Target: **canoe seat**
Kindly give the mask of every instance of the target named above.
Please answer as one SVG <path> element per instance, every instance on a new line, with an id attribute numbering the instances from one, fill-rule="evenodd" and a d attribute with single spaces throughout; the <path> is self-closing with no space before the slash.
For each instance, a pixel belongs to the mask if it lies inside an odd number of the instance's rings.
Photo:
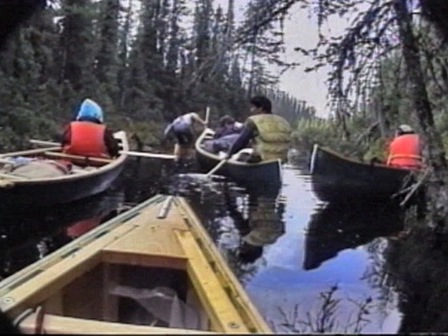
<path id="1" fill-rule="evenodd" d="M 184 334 L 214 334 L 216 333 L 197 330 L 183 329 L 167 328 L 128 324 L 93 320 L 87 319 L 68 317 L 49 314 L 45 314 L 42 323 L 42 333 L 47 334 L 133 334 Z M 24 334 L 35 334 L 38 321 L 37 313 L 32 313 L 19 323 L 19 327 Z"/>

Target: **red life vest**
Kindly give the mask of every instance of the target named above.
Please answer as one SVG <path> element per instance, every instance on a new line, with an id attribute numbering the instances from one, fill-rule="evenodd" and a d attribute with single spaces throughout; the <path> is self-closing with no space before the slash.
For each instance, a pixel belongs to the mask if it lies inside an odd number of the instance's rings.
<path id="1" fill-rule="evenodd" d="M 389 154 L 387 162 L 388 165 L 403 168 L 414 169 L 418 169 L 422 168 L 421 144 L 419 136 L 416 134 L 405 134 L 395 138 L 389 145 Z"/>
<path id="2" fill-rule="evenodd" d="M 86 233 L 94 228 L 99 225 L 101 221 L 101 216 L 97 216 L 95 217 L 79 221 L 72 225 L 66 229 L 66 234 L 73 239 L 78 237 Z"/>
<path id="3" fill-rule="evenodd" d="M 71 136 L 69 145 L 64 146 L 64 153 L 75 155 L 99 157 L 109 157 L 107 149 L 104 140 L 105 126 L 101 124 L 96 124 L 91 122 L 79 121 L 70 122 L 70 132 Z"/>

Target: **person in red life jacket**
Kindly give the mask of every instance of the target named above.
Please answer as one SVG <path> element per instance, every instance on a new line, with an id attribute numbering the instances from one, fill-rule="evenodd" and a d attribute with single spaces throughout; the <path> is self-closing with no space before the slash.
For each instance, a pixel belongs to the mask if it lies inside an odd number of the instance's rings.
<path id="1" fill-rule="evenodd" d="M 103 115 L 102 108 L 92 100 L 86 98 L 81 106 L 75 121 L 66 126 L 61 143 L 64 153 L 74 155 L 98 157 L 115 157 L 119 155 L 119 148 L 117 140 L 115 139 L 111 130 L 103 124 Z"/>
<path id="2" fill-rule="evenodd" d="M 91 230 L 101 224 L 102 218 L 101 214 L 93 217 L 76 222 L 71 225 L 66 229 L 66 233 L 70 238 L 75 239 Z"/>
<path id="3" fill-rule="evenodd" d="M 419 135 L 415 134 L 414 130 L 408 125 L 403 124 L 398 127 L 395 137 L 389 146 L 389 152 L 387 161 L 387 165 L 397 167 L 411 169 L 418 169 L 422 168 L 422 144 Z"/>

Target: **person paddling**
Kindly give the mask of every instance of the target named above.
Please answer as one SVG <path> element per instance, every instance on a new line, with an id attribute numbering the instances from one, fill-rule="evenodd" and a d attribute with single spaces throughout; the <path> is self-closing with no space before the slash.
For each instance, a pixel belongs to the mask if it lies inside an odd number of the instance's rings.
<path id="1" fill-rule="evenodd" d="M 247 162 L 257 162 L 275 159 L 279 159 L 283 161 L 287 161 L 287 153 L 290 145 L 292 129 L 288 121 L 282 117 L 272 113 L 272 103 L 266 96 L 256 96 L 251 98 L 250 102 L 251 106 L 251 116 L 246 120 L 241 133 L 226 155 L 221 157 L 225 160 L 242 149 L 248 146 L 253 139 L 254 143 L 254 152 L 247 160 Z"/>

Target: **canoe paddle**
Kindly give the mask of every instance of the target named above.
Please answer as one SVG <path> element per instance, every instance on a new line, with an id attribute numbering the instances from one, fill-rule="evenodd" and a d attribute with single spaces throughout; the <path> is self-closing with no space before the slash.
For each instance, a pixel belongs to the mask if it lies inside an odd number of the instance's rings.
<path id="1" fill-rule="evenodd" d="M 223 166 L 227 161 L 227 159 L 225 159 L 220 162 L 205 175 L 206 180 L 207 179 L 211 176 Z M 205 115 L 206 126 L 208 129 L 210 113 L 210 108 L 208 105 L 206 108 L 206 117 Z"/>
<path id="2" fill-rule="evenodd" d="M 129 151 L 120 151 L 121 154 L 127 154 L 125 155 L 135 156 L 152 158 L 169 159 L 175 159 L 175 157 L 174 155 L 166 154 L 161 154 L 145 152 Z"/>
<path id="3" fill-rule="evenodd" d="M 205 175 L 205 178 L 208 178 L 220 169 L 227 161 L 227 159 L 225 159 L 220 162 Z"/>
<path id="4" fill-rule="evenodd" d="M 205 117 L 206 127 L 208 127 L 209 123 L 210 108 L 208 105 L 206 108 L 206 113 Z"/>
<path id="5" fill-rule="evenodd" d="M 151 158 L 170 159 L 174 159 L 175 157 L 174 155 L 164 154 L 151 153 L 147 152 L 127 151 L 120 151 L 120 154 L 123 154 L 133 156 L 146 157 Z M 61 145 L 55 142 L 38 140 L 34 139 L 30 139 L 30 143 L 43 146 L 54 146 Z"/>

